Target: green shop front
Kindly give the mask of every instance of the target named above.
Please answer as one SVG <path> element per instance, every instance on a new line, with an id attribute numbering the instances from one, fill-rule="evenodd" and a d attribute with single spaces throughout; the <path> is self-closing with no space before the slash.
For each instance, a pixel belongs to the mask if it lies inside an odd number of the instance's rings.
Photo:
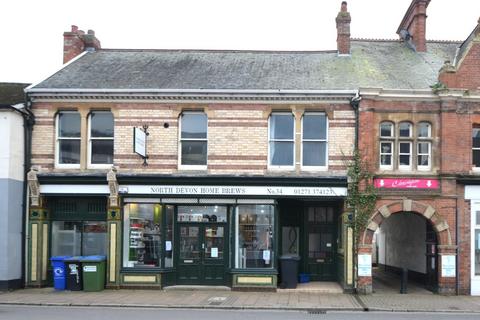
<path id="1" fill-rule="evenodd" d="M 124 287 L 159 288 L 177 285 L 227 286 L 236 289 L 275 289 L 281 285 L 280 257 L 285 254 L 297 254 L 300 258 L 298 270 L 312 281 L 337 281 L 346 289 L 351 288 L 351 240 L 343 222 L 344 200 L 346 193 L 346 179 L 342 177 L 315 178 L 211 177 L 117 176 L 117 185 L 107 184 L 105 177 L 83 177 L 81 183 L 73 183 L 79 177 L 40 177 L 41 208 L 31 208 L 30 211 L 44 212 L 38 220 L 34 217 L 28 221 L 30 228 L 44 227 L 42 235 L 36 234 L 34 243 L 30 241 L 30 275 L 36 274 L 36 282 L 30 277 L 30 285 L 48 285 L 49 266 L 38 261 L 54 255 L 75 255 L 102 254 L 107 256 L 107 287 L 116 288 Z"/>

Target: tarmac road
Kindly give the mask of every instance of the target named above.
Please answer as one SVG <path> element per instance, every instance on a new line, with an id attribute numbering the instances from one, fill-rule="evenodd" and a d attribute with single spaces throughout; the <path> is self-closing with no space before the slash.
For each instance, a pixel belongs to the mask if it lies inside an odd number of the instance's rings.
<path id="1" fill-rule="evenodd" d="M 31 320 L 35 319 L 56 320 L 74 320 L 78 319 L 87 320 L 107 319 L 124 320 L 171 320 L 175 319 L 184 320 L 224 320 L 228 319 L 241 320 L 287 320 L 307 319 L 312 320 L 342 320 L 347 319 L 352 320 L 376 320 L 387 319 L 391 320 L 430 319 L 440 320 L 463 319 L 468 320 L 479 319 L 479 314 L 455 313 L 446 313 L 382 312 L 339 312 L 335 311 L 310 313 L 303 311 L 265 311 L 243 310 L 216 310 L 140 308 L 132 308 L 116 307 L 112 308 L 102 307 L 70 307 L 24 306 L 0 305 L 0 320 Z"/>

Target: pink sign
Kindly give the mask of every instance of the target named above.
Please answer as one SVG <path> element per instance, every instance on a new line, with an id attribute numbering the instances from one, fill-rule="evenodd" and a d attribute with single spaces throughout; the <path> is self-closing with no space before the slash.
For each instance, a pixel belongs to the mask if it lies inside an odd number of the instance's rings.
<path id="1" fill-rule="evenodd" d="M 423 179 L 401 178 L 397 179 L 387 178 L 379 178 L 374 180 L 374 184 L 376 188 L 385 188 L 408 189 L 437 189 L 439 186 L 439 181 L 435 179 Z"/>

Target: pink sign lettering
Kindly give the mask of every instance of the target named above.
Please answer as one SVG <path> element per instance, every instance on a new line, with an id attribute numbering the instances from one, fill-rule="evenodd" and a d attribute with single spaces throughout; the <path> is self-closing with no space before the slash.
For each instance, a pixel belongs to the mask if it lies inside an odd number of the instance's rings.
<path id="1" fill-rule="evenodd" d="M 374 184 L 376 188 L 385 188 L 408 189 L 437 189 L 439 186 L 439 181 L 436 179 L 414 179 L 406 178 L 408 179 L 402 178 L 397 179 L 387 178 L 379 178 L 374 180 Z"/>

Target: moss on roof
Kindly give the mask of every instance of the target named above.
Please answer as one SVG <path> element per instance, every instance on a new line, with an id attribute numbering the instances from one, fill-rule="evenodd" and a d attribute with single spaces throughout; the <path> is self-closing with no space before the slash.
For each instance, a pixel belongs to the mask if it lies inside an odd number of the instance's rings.
<path id="1" fill-rule="evenodd" d="M 0 104 L 8 105 L 12 105 L 24 102 L 24 93 L 23 89 L 30 84 L 18 83 L 0 83 Z"/>

